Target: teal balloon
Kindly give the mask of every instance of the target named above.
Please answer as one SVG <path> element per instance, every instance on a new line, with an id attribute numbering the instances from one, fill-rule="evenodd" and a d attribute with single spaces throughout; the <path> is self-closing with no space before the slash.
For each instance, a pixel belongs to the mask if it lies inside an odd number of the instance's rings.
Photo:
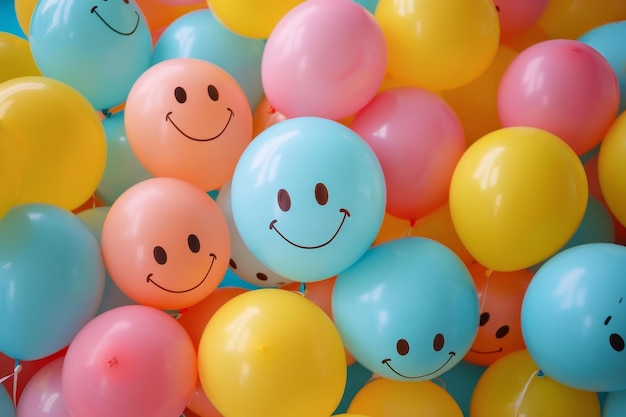
<path id="1" fill-rule="evenodd" d="M 19 360 L 36 360 L 50 355 L 66 347 L 81 328 L 94 317 L 102 298 L 104 285 L 104 267 L 98 243 L 92 233 L 78 217 L 67 210 L 46 204 L 24 204 L 12 207 L 0 221 L 0 308 L 0 351 L 9 357 Z"/>
<path id="2" fill-rule="evenodd" d="M 151 34 L 144 16 L 134 0 L 39 0 L 33 12 L 30 27 L 30 45 L 33 59 L 44 76 L 64 82 L 78 91 L 98 110 L 108 109 L 124 102 L 132 86 L 138 77 L 149 67 L 152 50 Z"/>
<path id="3" fill-rule="evenodd" d="M 374 246 L 348 270 L 338 274 L 332 296 L 332 311 L 334 320 L 346 348 L 357 361 L 374 373 L 386 378 L 402 381 L 420 381 L 431 380 L 449 370 L 459 363 L 469 350 L 477 334 L 479 323 L 479 303 L 477 291 L 469 271 L 455 253 L 445 246 L 433 240 L 420 237 L 407 237 L 393 240 Z"/>
<path id="4" fill-rule="evenodd" d="M 347 367 L 347 375 L 346 384 L 342 398 L 333 415 L 347 413 L 350 404 L 356 395 L 373 377 L 373 373 L 369 370 L 357 362 Z"/>
<path id="5" fill-rule="evenodd" d="M 7 417 L 15 417 L 16 413 L 13 403 L 9 394 L 4 386 L 0 384 L 0 416 Z"/>
<path id="6" fill-rule="evenodd" d="M 122 193 L 132 186 L 144 180 L 151 178 L 153 177 L 143 166 L 134 154 L 127 137 L 124 125 L 124 112 L 122 111 L 104 119 L 102 122 L 106 135 L 107 149 L 107 155 L 105 169 L 103 175 L 95 193 L 98 198 L 107 205 L 112 205 Z"/>
<path id="7" fill-rule="evenodd" d="M 354 0 L 354 1 L 362 6 L 367 9 L 370 13 L 374 14 L 378 4 L 379 0 Z"/>
<path id="8" fill-rule="evenodd" d="M 487 367 L 473 364 L 463 360 L 443 374 L 433 380 L 448 392 L 458 404 L 462 411 L 464 416 L 470 416 L 470 407 L 471 399 L 475 386 Z"/>
<path id="9" fill-rule="evenodd" d="M 254 285 L 249 282 L 242 279 L 229 268 L 228 268 L 221 282 L 220 281 L 219 287 L 233 287 L 242 288 L 250 290 L 258 289 L 263 287 L 258 286 Z"/>
<path id="10" fill-rule="evenodd" d="M 622 20 L 601 25 L 594 28 L 583 34 L 578 40 L 590 46 L 599 52 L 609 63 L 615 72 L 619 84 L 620 92 L 620 99 L 619 112 L 626 110 L 626 49 L 624 46 L 624 39 L 626 39 L 626 20 Z"/>
<path id="11" fill-rule="evenodd" d="M 289 119 L 271 126 L 259 134 L 243 152 L 236 167 L 231 183 L 231 204 L 234 223 L 244 243 L 255 257 L 269 269 L 294 281 L 311 282 L 331 277 L 348 268 L 369 249 L 379 230 L 384 216 L 386 191 L 382 169 L 374 153 L 364 140 L 349 128 L 332 120 L 313 117 L 301 117 Z"/>
<path id="12" fill-rule="evenodd" d="M 238 82 L 245 94 L 253 111 L 264 96 L 261 77 L 261 63 L 265 44 L 264 40 L 254 39 L 241 36 L 224 27 L 215 17 L 211 9 L 204 9 L 185 14 L 170 24 L 161 35 L 154 48 L 152 60 L 153 65 L 168 59 L 185 57 L 201 59 L 212 63 L 220 67 L 230 74 Z"/>
<path id="13" fill-rule="evenodd" d="M 522 304 L 521 317 L 522 332 L 529 354 L 544 373 L 560 383 L 577 389 L 598 392 L 607 392 L 626 389 L 626 354 L 625 350 L 626 325 L 626 246 L 609 243 L 591 243 L 573 247 L 557 254 L 545 263 L 535 274 L 528 287 Z"/>
<path id="14" fill-rule="evenodd" d="M 605 399 L 602 412 L 602 417 L 621 417 L 626 416 L 626 390 L 616 391 L 607 393 Z"/>
<path id="15" fill-rule="evenodd" d="M 27 39 L 20 26 L 16 14 L 13 0 L 4 0 L 0 2 L 0 32 L 4 32 L 13 34 L 24 39 Z"/>

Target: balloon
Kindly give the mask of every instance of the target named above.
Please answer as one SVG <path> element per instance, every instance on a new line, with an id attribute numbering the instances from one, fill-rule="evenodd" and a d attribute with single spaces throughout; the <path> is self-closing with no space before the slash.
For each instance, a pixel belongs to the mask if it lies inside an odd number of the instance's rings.
<path id="1" fill-rule="evenodd" d="M 400 381 L 421 381 L 433 379 L 458 363 L 469 350 L 478 329 L 479 306 L 477 292 L 467 268 L 453 252 L 442 244 L 426 238 L 407 237 L 376 245 L 365 254 L 351 267 L 338 275 L 333 292 L 332 301 L 333 317 L 346 348 L 358 362 L 379 376 Z"/>
<path id="2" fill-rule="evenodd" d="M 104 278 L 104 269 L 97 241 L 86 226 L 73 214 L 61 208 L 46 204 L 23 204 L 12 207 L 0 222 L 0 264 L 4 265 L 0 270 L 0 334 L 6 335 L 0 341 L 0 351 L 12 358 L 22 360 L 34 360 L 46 357 L 67 346 L 76 334 L 95 314 L 103 294 Z"/>
<path id="3" fill-rule="evenodd" d="M 539 369 L 525 349 L 509 354 L 497 361 L 485 370 L 475 387 L 470 406 L 470 416 L 475 417 L 490 417 L 494 416 L 505 417 L 529 416 L 538 417 L 600 417 L 600 411 L 599 401 L 595 392 L 585 392 L 561 384 L 548 376 L 539 373 Z"/>
<path id="4" fill-rule="evenodd" d="M 534 25 L 542 15 L 548 6 L 550 0 L 528 0 L 524 1 L 514 0 L 493 0 L 498 12 L 500 31 L 501 38 L 508 38 L 522 33 Z"/>
<path id="5" fill-rule="evenodd" d="M 257 289 L 264 288 L 250 283 L 240 278 L 233 272 L 231 267 L 229 267 L 226 272 L 219 285 L 218 288 L 229 287 L 234 287 L 248 289 Z"/>
<path id="6" fill-rule="evenodd" d="M 476 79 L 460 87 L 443 92 L 443 97 L 452 108 L 462 123 L 467 144 L 471 144 L 484 135 L 502 127 L 498 114 L 497 105 L 497 99 L 498 89 L 502 76 L 510 64 L 519 53 L 509 47 L 501 44 L 490 66 Z M 524 5 L 524 2 L 517 2 Z"/>
<path id="7" fill-rule="evenodd" d="M 388 213 L 385 213 L 381 226 L 373 244 L 374 245 L 392 240 L 401 237 L 406 237 L 409 233 L 411 225 L 411 221 L 404 219 L 398 218 Z"/>
<path id="8" fill-rule="evenodd" d="M 336 413 L 347 412 L 349 406 L 355 396 L 360 390 L 366 384 L 371 380 L 373 376 L 372 372 L 357 362 L 347 367 L 347 378 L 346 385 L 342 399 L 335 412 Z"/>
<path id="9" fill-rule="evenodd" d="M 267 267 L 252 254 L 242 239 L 234 221 L 231 202 L 231 184 L 229 180 L 221 189 L 216 201 L 225 217 L 231 237 L 231 253 L 229 263 L 229 269 L 241 279 L 258 287 L 274 287 L 284 285 L 293 281 L 286 277 L 274 272 Z"/>
<path id="10" fill-rule="evenodd" d="M 548 6 L 538 21 L 538 25 L 547 33 L 550 38 L 576 39 L 589 30 L 607 23 L 626 19 L 626 3 L 619 0 L 611 0 L 600 2 L 593 0 L 550 0 Z"/>
<path id="11" fill-rule="evenodd" d="M 198 10 L 207 9 L 207 1 L 197 2 L 195 4 L 183 5 L 176 5 L 164 4 L 158 1 L 150 0 L 135 0 L 144 14 L 150 31 L 153 33 L 163 30 L 177 19 L 186 14 Z"/>
<path id="12" fill-rule="evenodd" d="M 132 87 L 126 103 L 124 123 L 130 146 L 140 162 L 152 175 L 177 178 L 188 182 L 205 191 L 215 190 L 231 179 L 237 161 L 251 139 L 252 127 L 252 114 L 244 92 L 233 77 L 215 64 L 195 58 L 174 58 L 156 64 L 143 73 Z"/>
<path id="13" fill-rule="evenodd" d="M 470 417 L 470 408 L 471 398 L 475 387 L 479 379 L 488 367 L 472 364 L 463 360 L 448 371 L 432 381 L 442 386 L 452 397 L 457 403 L 463 412 L 463 416 Z"/>
<path id="14" fill-rule="evenodd" d="M 355 396 L 348 410 L 349 413 L 362 413 L 372 417 L 386 417 L 392 415 L 396 417 L 409 417 L 421 415 L 430 416 L 462 417 L 463 415 L 457 403 L 445 390 L 438 385 L 430 381 L 419 381 L 403 382 L 391 380 L 384 378 L 377 378 L 365 385 Z"/>
<path id="15" fill-rule="evenodd" d="M 29 34 L 30 28 L 30 23 L 33 12 L 39 0 L 13 0 L 14 8 L 17 20 L 20 27 L 27 38 Z"/>
<path id="16" fill-rule="evenodd" d="M 499 271 L 512 271 L 527 268 L 545 259 L 558 251 L 574 234 L 584 215 L 588 196 L 586 176 L 581 162 L 573 151 L 563 140 L 543 130 L 529 127 L 511 127 L 497 130 L 482 137 L 465 152 L 455 169 L 450 186 L 450 210 L 453 223 L 462 242 L 477 261 L 488 268 Z"/>
<path id="17" fill-rule="evenodd" d="M 148 68 L 152 51 L 151 37 L 144 15 L 134 0 L 124 1 L 98 1 L 97 4 L 70 0 L 40 0 L 33 11 L 30 29 L 30 44 L 33 57 L 42 74 L 48 77 L 60 80 L 76 89 L 97 109 L 108 109 L 125 101 L 131 87 L 137 78 Z"/>
<path id="18" fill-rule="evenodd" d="M 447 90 L 459 87 L 475 79 L 489 67 L 497 52 L 500 34 L 498 16 L 493 0 L 442 0 L 433 2 L 428 0 L 380 0 L 374 15 L 381 27 L 386 39 L 389 56 L 387 71 L 390 75 L 411 85 L 435 91 Z"/>
<path id="19" fill-rule="evenodd" d="M 270 126 L 286 119 L 286 117 L 281 113 L 277 112 L 269 102 L 265 96 L 264 96 L 255 109 L 253 115 L 253 138 Z"/>
<path id="20" fill-rule="evenodd" d="M 19 194 L 23 176 L 23 158 L 17 143 L 4 126 L 0 122 L 0 219 L 16 203 Z"/>
<path id="21" fill-rule="evenodd" d="M 210 0 L 210 7 L 219 21 L 227 28 L 233 32 L 241 36 L 258 39 L 267 39 L 274 28 L 283 17 L 294 7 L 303 2 L 303 0 L 273 0 L 269 1 L 247 0 Z"/>
<path id="22" fill-rule="evenodd" d="M 366 105 L 376 93 L 384 77 L 387 59 L 387 50 L 381 29 L 371 14 L 360 5 L 351 0 L 309 0 L 294 7 L 281 19 L 269 36 L 263 55 L 261 70 L 263 88 L 267 97 L 277 111 L 288 117 L 314 116 L 337 120 L 350 116 Z"/>
<path id="23" fill-rule="evenodd" d="M 227 269 L 230 252 L 230 239 L 227 224 L 217 204 L 204 192 L 181 180 L 163 177 L 144 180 L 125 191 L 111 206 L 102 227 L 102 253 L 105 264 L 113 280 L 122 291 L 137 303 L 161 309 L 172 310 L 186 308 L 203 300 L 217 287 Z"/>
<path id="24" fill-rule="evenodd" d="M 106 155 L 106 144 L 105 135 L 98 117 L 91 105 L 74 89 L 58 81 L 44 77 L 33 76 L 16 78 L 0 84 L 0 117 L 9 134 L 16 140 L 24 159 L 23 177 L 17 203 L 49 203 L 71 210 L 77 207 L 93 194 L 104 171 Z"/>
<path id="25" fill-rule="evenodd" d="M 182 6 L 195 5 L 200 3 L 204 3 L 204 0 L 156 0 L 159 2 L 163 4 L 175 6 Z"/>
<path id="26" fill-rule="evenodd" d="M 244 293 L 228 301 L 212 316 L 202 335 L 198 351 L 198 367 L 201 383 L 208 397 L 223 415 L 235 417 L 251 416 L 266 417 L 289 417 L 293 416 L 308 417 L 330 415 L 339 403 L 346 383 L 346 366 L 344 350 L 340 337 L 330 318 L 317 306 L 300 295 L 279 289 L 266 288 Z"/>
<path id="27" fill-rule="evenodd" d="M 47 364 L 38 371 L 30 380 L 24 389 L 23 394 L 18 404 L 16 417 L 73 417 L 66 404 L 64 398 L 61 383 L 61 378 L 64 360 L 63 356 Z"/>
<path id="28" fill-rule="evenodd" d="M 626 112 L 620 115 L 613 123 L 601 144 L 598 156 L 598 177 L 601 190 L 606 202 L 607 206 L 611 212 L 623 226 L 626 226 L 626 174 L 623 166 L 626 155 Z"/>
<path id="29" fill-rule="evenodd" d="M 234 221 L 243 241 L 259 261 L 278 274 L 300 282 L 318 281 L 335 275 L 355 262 L 371 245 L 382 222 L 385 204 L 385 188 L 383 174 L 376 156 L 366 142 L 350 129 L 336 122 L 321 118 L 303 117 L 290 119 L 270 127 L 257 136 L 243 153 L 236 167 L 231 184 L 231 202 Z"/>
<path id="30" fill-rule="evenodd" d="M 13 34 L 0 32 L 0 61 L 6 63 L 10 63 L 10 65 L 3 65 L 0 69 L 0 83 L 15 78 L 25 76 L 39 76 L 41 74 L 35 63 L 30 50 L 30 46 L 28 41 L 20 37 Z"/>
<path id="31" fill-rule="evenodd" d="M 536 24 L 528 29 L 521 33 L 517 35 L 509 37 L 505 39 L 501 39 L 501 44 L 509 47 L 513 49 L 518 53 L 533 45 L 543 41 L 549 40 L 550 38 L 541 27 Z"/>
<path id="32" fill-rule="evenodd" d="M 169 59 L 186 57 L 206 60 L 220 67 L 230 74 L 239 84 L 245 93 L 251 108 L 255 108 L 264 95 L 261 77 L 261 62 L 266 41 L 247 38 L 236 34 L 224 27 L 215 17 L 211 10 L 206 9 L 188 13 L 178 18 L 167 27 L 155 45 L 151 62 L 155 64 Z"/>
<path id="33" fill-rule="evenodd" d="M 622 371 L 626 365 L 626 360 L 623 356 L 626 316 L 623 312 L 623 296 L 626 292 L 626 283 L 623 272 L 626 262 L 626 247 L 610 243 L 589 243 L 571 248 L 557 254 L 539 268 L 528 287 L 522 305 L 521 318 L 522 332 L 528 351 L 541 370 L 558 382 L 581 390 L 601 392 L 626 389 L 626 374 Z"/>
<path id="34" fill-rule="evenodd" d="M 367 9 L 370 13 L 374 14 L 375 11 L 379 0 L 354 0 L 354 1 L 362 6 Z"/>
<path id="35" fill-rule="evenodd" d="M 198 378 L 194 392 L 184 413 L 184 417 L 191 417 L 196 415 L 196 412 L 199 417 L 223 417 L 207 397 Z"/>
<path id="36" fill-rule="evenodd" d="M 476 262 L 468 267 L 477 287 L 480 303 L 480 313 L 479 330 L 470 350 L 464 358 L 466 362 L 484 366 L 490 365 L 498 359 L 518 350 L 526 349 L 522 335 L 520 316 L 523 298 L 533 274 L 530 270 L 524 270 L 505 272 L 492 271 Z"/>
<path id="37" fill-rule="evenodd" d="M 195 351 L 189 337 L 181 326 L 165 312 L 146 306 L 132 305 L 110 310 L 96 317 L 83 327 L 69 346 L 62 369 L 62 392 L 69 410 L 76 416 L 111 417 L 135 417 L 139 416 L 170 417 L 180 414 L 185 408 L 193 392 L 197 376 Z"/>
<path id="38" fill-rule="evenodd" d="M 602 413 L 602 417 L 619 417 L 623 415 L 626 410 L 626 390 L 619 391 L 615 391 L 608 393 L 605 400 Z"/>
<path id="39" fill-rule="evenodd" d="M 539 128 L 554 134 L 571 146 L 578 155 L 582 155 L 599 144 L 617 115 L 620 96 L 619 87 L 615 73 L 607 60 L 592 47 L 580 41 L 561 39 L 555 39 L 538 43 L 522 51 L 510 64 L 502 77 L 498 90 L 497 107 L 503 127 L 526 126 Z"/>
<path id="40" fill-rule="evenodd" d="M 626 109 L 626 51 L 615 42 L 615 39 L 623 39 L 626 35 L 626 20 L 613 22 L 598 26 L 588 31 L 578 38 L 578 40 L 592 47 L 600 53 L 609 63 L 614 71 L 618 81 L 620 93 L 620 103 L 618 112 L 621 113 Z"/>
<path id="41" fill-rule="evenodd" d="M 371 146 L 382 166 L 387 190 L 387 199 L 386 212 L 397 217 L 413 220 L 420 218 L 447 202 L 450 180 L 455 167 L 466 147 L 462 124 L 452 108 L 438 95 L 423 89 L 412 87 L 403 87 L 387 90 L 379 94 L 357 113 L 350 127 Z"/>
<path id="42" fill-rule="evenodd" d="M 15 417 L 15 409 L 12 401 L 6 389 L 0 386 L 0 415 L 7 417 Z"/>
<path id="43" fill-rule="evenodd" d="M 125 191 L 133 185 L 152 177 L 150 173 L 140 163 L 131 148 L 124 127 L 124 112 L 122 111 L 104 119 L 102 123 L 105 131 L 107 143 L 107 156 L 105 168 L 102 178 L 95 192 L 98 197 L 109 206 Z"/>

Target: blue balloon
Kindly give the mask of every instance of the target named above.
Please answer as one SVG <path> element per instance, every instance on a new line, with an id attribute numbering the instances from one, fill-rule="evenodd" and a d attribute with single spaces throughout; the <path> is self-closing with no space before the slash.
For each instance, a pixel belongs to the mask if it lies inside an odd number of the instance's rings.
<path id="1" fill-rule="evenodd" d="M 347 375 L 346 384 L 342 398 L 333 415 L 347 413 L 350 404 L 358 392 L 371 380 L 373 376 L 372 372 L 357 362 L 347 367 Z"/>
<path id="2" fill-rule="evenodd" d="M 471 399 L 475 386 L 487 367 L 470 363 L 463 360 L 452 368 L 432 381 L 437 383 L 443 387 L 454 399 L 462 410 L 464 416 L 470 416 L 470 407 Z"/>
<path id="3" fill-rule="evenodd" d="M 609 392 L 606 396 L 603 406 L 602 417 L 621 417 L 626 416 L 626 390 L 617 391 Z"/>
<path id="4" fill-rule="evenodd" d="M 0 384 L 0 416 L 5 417 L 15 417 L 16 410 L 15 409 L 11 398 L 4 386 Z"/>
<path id="5" fill-rule="evenodd" d="M 30 27 L 30 47 L 35 62 L 43 75 L 64 82 L 77 90 L 98 110 L 107 109 L 119 105 L 124 101 L 137 78 L 149 67 L 152 50 L 151 34 L 144 16 L 134 0 L 94 0 L 90 1 L 66 0 L 39 0 L 33 12 Z"/>
<path id="6" fill-rule="evenodd" d="M 614 70 L 619 84 L 620 92 L 620 99 L 619 112 L 626 110 L 626 49 L 623 42 L 626 37 L 626 20 L 622 20 L 598 26 L 588 31 L 578 38 L 578 40 L 592 47 L 604 56 Z"/>
<path id="7" fill-rule="evenodd" d="M 374 14 L 378 4 L 379 0 L 353 0 L 365 8 L 371 13 Z"/>
<path id="8" fill-rule="evenodd" d="M 346 269 L 356 261 L 369 249 L 379 230 L 384 216 L 386 191 L 382 170 L 376 156 L 364 140 L 354 132 L 340 123 L 318 117 L 302 117 L 289 119 L 271 126 L 256 137 L 241 155 L 231 182 L 231 200 L 233 219 L 243 241 L 254 256 L 271 270 L 294 281 L 307 282 L 317 281 L 333 276 Z"/>
<path id="9" fill-rule="evenodd" d="M 5 0 L 0 2 L 0 32 L 4 32 L 13 34 L 24 39 L 27 39 L 21 28 L 17 19 L 13 0 Z"/>
<path id="10" fill-rule="evenodd" d="M 380 376 L 401 381 L 419 381 L 430 380 L 444 373 L 460 362 L 470 348 L 478 331 L 479 321 L 479 303 L 477 291 L 469 271 L 455 253 L 445 246 L 433 240 L 420 237 L 407 237 L 393 240 L 374 246 L 350 268 L 337 276 L 332 297 L 332 307 L 333 317 L 346 348 L 358 362 Z"/>
<path id="11" fill-rule="evenodd" d="M 102 298 L 104 285 L 104 267 L 98 243 L 92 233 L 78 217 L 69 211 L 47 204 L 24 204 L 12 207 L 0 221 L 0 312 L 0 351 L 9 357 L 20 360 L 36 360 L 50 355 L 66 347 L 81 328 L 94 317 Z"/>
<path id="12" fill-rule="evenodd" d="M 98 198 L 107 205 L 112 205 L 115 200 L 125 191 L 132 186 L 144 180 L 151 178 L 153 177 L 143 166 L 134 154 L 127 137 L 124 125 L 124 112 L 120 112 L 106 118 L 102 122 L 105 131 L 107 144 L 107 155 L 105 169 L 103 175 L 95 193 Z"/>
<path id="13" fill-rule="evenodd" d="M 233 287 L 242 288 L 250 290 L 259 289 L 264 287 L 254 285 L 249 282 L 242 279 L 238 276 L 229 268 L 228 268 L 222 280 L 219 285 L 219 287 Z"/>
<path id="14" fill-rule="evenodd" d="M 241 36 L 229 30 L 218 21 L 210 9 L 192 11 L 180 17 L 170 24 L 162 34 L 155 46 L 152 59 L 152 65 L 168 59 L 185 57 L 201 59 L 212 63 L 220 67 L 230 74 L 239 83 L 246 96 L 253 111 L 264 96 L 261 75 L 261 63 L 265 44 L 264 40 L 254 39 Z"/>
<path id="15" fill-rule="evenodd" d="M 577 389 L 596 392 L 626 389 L 626 356 L 624 340 L 626 329 L 626 247 L 610 243 L 590 243 L 573 247 L 557 254 L 545 263 L 535 274 L 528 287 L 523 301 L 521 315 L 522 334 L 531 357 L 544 373 L 558 382 Z"/>

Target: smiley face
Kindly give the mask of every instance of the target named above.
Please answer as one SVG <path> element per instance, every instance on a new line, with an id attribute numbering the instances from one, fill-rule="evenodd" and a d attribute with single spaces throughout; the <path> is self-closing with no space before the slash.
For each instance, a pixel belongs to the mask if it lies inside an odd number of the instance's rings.
<path id="1" fill-rule="evenodd" d="M 102 5 L 94 5 L 91 9 L 91 13 L 97 17 L 107 28 L 116 33 L 123 36 L 129 36 L 135 33 L 140 24 L 141 18 L 137 10 L 133 10 L 130 6 L 127 11 L 120 8 L 116 9 L 115 17 L 110 13 L 106 12 L 102 6 L 105 6 L 110 0 L 102 0 Z M 108 21 L 106 16 L 111 20 L 116 20 L 121 21 L 118 23 L 111 23 Z M 129 0 L 121 0 L 125 5 L 129 5 Z M 111 0 L 112 4 L 118 0 Z M 121 27 L 122 25 L 127 26 L 124 28 Z M 116 27 L 118 24 L 120 27 Z"/>
<path id="2" fill-rule="evenodd" d="M 405 375 L 394 368 L 391 364 L 392 358 L 383 359 L 381 362 L 389 368 L 393 372 L 400 377 L 407 379 L 426 379 L 432 375 L 439 375 L 441 370 L 445 368 L 452 359 L 456 356 L 456 352 L 450 351 L 446 360 L 438 368 L 426 373 L 418 375 Z M 405 339 L 399 339 L 396 344 L 396 350 L 399 356 L 404 356 L 409 355 L 410 347 L 409 342 Z M 439 352 L 444 348 L 445 342 L 445 336 L 441 333 L 437 333 L 433 339 L 432 345 L 435 352 Z"/>
<path id="3" fill-rule="evenodd" d="M 138 303 L 168 310 L 185 308 L 200 301 L 210 294 L 220 283 L 227 269 L 230 256 L 230 237 L 227 224 L 219 208 L 210 196 L 184 181 L 168 178 L 153 178 L 141 182 L 125 191 L 112 205 L 105 219 L 102 232 L 102 250 L 105 263 L 111 277 L 121 291 Z"/>
<path id="4" fill-rule="evenodd" d="M 191 58 L 174 58 L 156 64 L 150 68 L 137 80 L 130 92 L 125 106 L 125 126 L 130 146 L 142 165 L 154 176 L 165 176 L 185 180 L 205 191 L 217 190 L 231 179 L 238 159 L 252 138 L 252 113 L 245 94 L 235 79 L 220 67 L 207 61 Z"/>

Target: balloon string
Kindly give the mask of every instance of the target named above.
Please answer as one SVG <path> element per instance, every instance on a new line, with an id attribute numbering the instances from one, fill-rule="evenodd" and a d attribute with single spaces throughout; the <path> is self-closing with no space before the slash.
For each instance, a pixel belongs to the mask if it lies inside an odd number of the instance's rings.
<path id="1" fill-rule="evenodd" d="M 306 296 L 307 292 L 307 287 L 305 282 L 301 282 L 299 286 L 299 290 L 298 291 L 304 296 Z"/>
<path id="2" fill-rule="evenodd" d="M 401 237 L 408 237 L 412 235 L 416 221 L 415 219 L 411 219 L 413 220 L 409 220 L 409 228 L 402 232 Z"/>
<path id="3" fill-rule="evenodd" d="M 540 370 L 536 370 L 538 371 L 533 372 L 528 379 L 521 393 L 516 402 L 515 407 L 515 412 L 514 417 L 518 417 L 522 403 L 531 383 L 533 380 L 535 376 L 539 375 L 540 372 L 543 375 Z"/>
<path id="4" fill-rule="evenodd" d="M 110 109 L 102 109 L 101 111 L 105 117 L 105 118 L 109 118 L 113 115 L 112 114 L 109 110 Z"/>
<path id="5" fill-rule="evenodd" d="M 17 398 L 18 376 L 22 370 L 22 366 L 19 360 L 16 360 L 14 369 L 12 373 L 4 377 L 0 378 L 0 384 L 4 383 L 4 382 L 13 377 L 13 384 L 12 395 L 13 403 L 14 407 L 17 407 Z"/>
<path id="6" fill-rule="evenodd" d="M 486 303 L 487 295 L 488 289 L 489 291 L 490 278 L 493 272 L 493 270 L 489 269 L 485 271 L 486 281 L 484 290 L 482 296 L 480 307 L 480 311 L 483 312 L 484 304 Z"/>

